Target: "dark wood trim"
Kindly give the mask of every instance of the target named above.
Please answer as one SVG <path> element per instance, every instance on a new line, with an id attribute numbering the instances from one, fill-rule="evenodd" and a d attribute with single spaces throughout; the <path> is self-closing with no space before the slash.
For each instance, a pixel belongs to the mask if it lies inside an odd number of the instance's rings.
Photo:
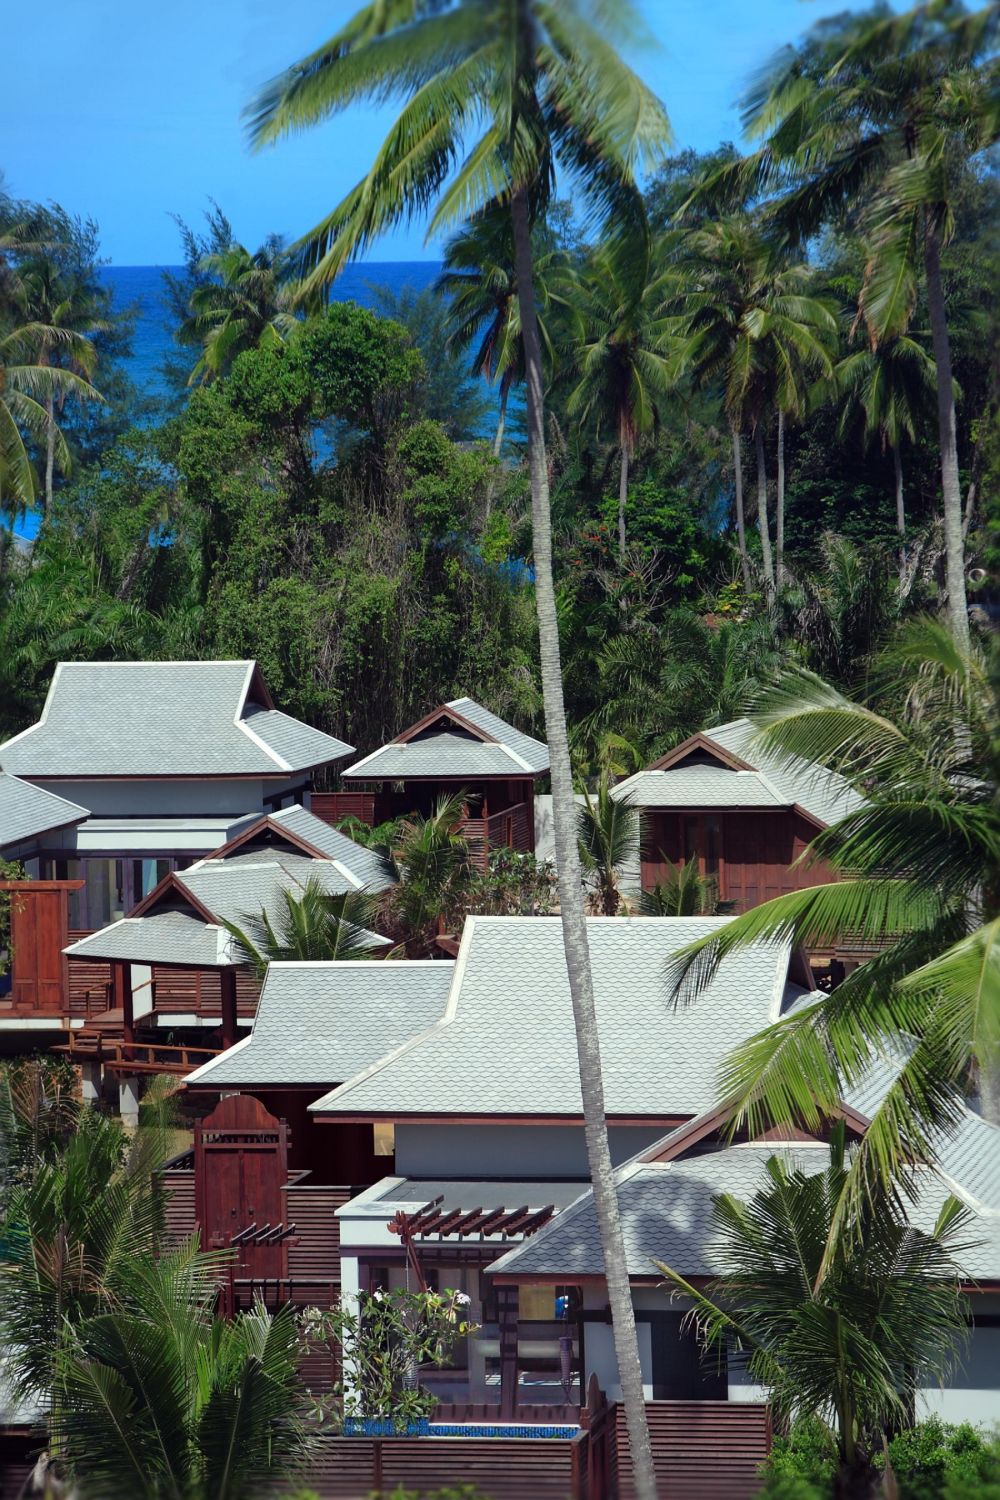
<path id="1" fill-rule="evenodd" d="M 306 840 L 283 825 L 273 821 L 274 813 L 265 813 L 246 830 L 202 858 L 206 860 L 223 859 L 263 832 L 269 829 L 293 846 L 315 859 L 329 860 L 331 857 Z"/>
<path id="2" fill-rule="evenodd" d="M 821 831 L 828 826 L 827 824 L 803 807 L 800 803 L 791 804 L 793 811 L 815 827 Z"/>
<path id="3" fill-rule="evenodd" d="M 482 743 L 499 743 L 496 738 L 447 705 L 442 704 L 385 743 L 384 748 L 390 744 L 406 744 L 419 733 L 435 724 L 440 718 L 446 718 L 459 727 L 470 733 Z"/>
<path id="4" fill-rule="evenodd" d="M 183 782 L 276 781 L 304 775 L 308 771 L 330 764 L 345 757 L 346 752 L 285 770 L 275 769 L 256 772 L 200 773 L 97 774 L 91 772 L 51 775 L 22 772 L 14 773 L 21 779 L 35 783 L 64 782 L 84 783 L 95 782 Z M 89 813 L 99 818 L 116 815 Z M 246 814 L 233 814 L 233 822 Z M 175 816 L 199 816 L 199 814 L 179 814 Z M 137 818 L 160 815 L 133 815 Z"/>
<path id="5" fill-rule="evenodd" d="M 195 897 L 182 883 L 183 872 L 169 871 L 149 894 L 126 914 L 127 919 L 146 916 L 170 889 L 175 890 L 182 901 L 189 906 L 209 924 L 220 925 L 216 916 Z"/>
<path id="6" fill-rule="evenodd" d="M 15 893 L 29 888 L 37 891 L 56 891 L 61 890 L 72 891 L 82 889 L 86 882 L 80 879 L 52 879 L 38 880 L 26 879 L 24 880 L 0 880 L 0 891 L 11 892 Z"/>
<path id="7" fill-rule="evenodd" d="M 691 736 L 673 749 L 644 767 L 644 771 L 668 770 L 697 750 L 701 750 L 715 758 L 723 765 L 733 770 L 754 771 L 758 769 L 734 753 L 725 749 L 702 731 Z"/>
<path id="8" fill-rule="evenodd" d="M 342 780 L 375 785 L 394 784 L 428 783 L 454 786 L 458 789 L 466 789 L 481 784 L 508 783 L 512 781 L 531 780 L 534 795 L 534 782 L 549 772 L 531 772 L 519 767 L 512 761 L 511 773 L 490 774 L 477 772 L 471 775 L 409 775 L 405 776 L 378 774 L 374 771 L 363 770 L 357 774 L 345 772 L 341 773 Z"/>
<path id="9" fill-rule="evenodd" d="M 496 1124 L 508 1126 L 584 1125 L 583 1115 L 555 1114 L 528 1115 L 524 1114 L 432 1114 L 420 1112 L 401 1113 L 396 1111 L 355 1113 L 315 1113 L 313 1117 L 322 1123 L 336 1124 L 381 1122 L 406 1124 L 411 1123 L 457 1125 L 473 1125 Z M 607 1114 L 607 1124 L 617 1126 L 671 1130 L 687 1121 L 690 1116 L 641 1116 Z"/>

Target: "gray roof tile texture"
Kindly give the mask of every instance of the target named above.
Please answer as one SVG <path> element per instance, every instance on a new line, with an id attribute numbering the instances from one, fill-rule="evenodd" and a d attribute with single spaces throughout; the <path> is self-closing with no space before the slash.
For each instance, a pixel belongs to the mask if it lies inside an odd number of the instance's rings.
<path id="1" fill-rule="evenodd" d="M 559 918 L 476 917 L 467 919 L 448 1019 L 367 1076 L 355 1080 L 316 1106 L 332 1113 L 502 1115 L 535 1114 L 580 1116 L 581 1104 L 575 1036 Z M 588 924 L 607 1108 L 610 1115 L 697 1114 L 715 1102 L 715 1071 L 736 1044 L 777 1017 L 783 997 L 795 989 L 785 984 L 789 950 L 785 946 L 760 944 L 724 961 L 708 990 L 693 1004 L 674 1008 L 666 997 L 664 963 L 670 953 L 727 920 L 718 918 L 591 918 Z"/>
<path id="2" fill-rule="evenodd" d="M 636 1164 L 620 1169 L 618 1194 L 630 1276 L 656 1276 L 655 1260 L 662 1260 L 684 1276 L 711 1276 L 723 1270 L 718 1254 L 720 1238 L 713 1222 L 713 1198 L 724 1191 L 746 1202 L 765 1182 L 764 1164 L 776 1153 L 804 1172 L 823 1171 L 830 1159 L 826 1146 L 792 1147 L 755 1145 L 733 1147 L 689 1156 L 669 1164 Z M 603 1274 L 603 1259 L 592 1195 L 589 1190 L 574 1205 L 518 1249 L 496 1262 L 491 1270 L 527 1276 Z M 981 1241 L 963 1251 L 959 1262 L 969 1277 L 995 1277 L 1000 1271 L 1000 1218 L 977 1218 L 966 1238 Z M 925 1171 L 921 1176 L 918 1200 L 909 1215 L 916 1227 L 930 1231 L 950 1190 L 934 1173 Z"/>
<path id="3" fill-rule="evenodd" d="M 30 840 L 49 830 L 64 827 L 81 821 L 90 816 L 86 808 L 9 774 L 0 771 L 0 849 Z"/>
<path id="4" fill-rule="evenodd" d="M 252 664 L 246 661 L 205 662 L 61 663 L 57 666 L 40 722 L 0 747 L 0 767 L 30 777 L 63 776 L 79 778 L 113 776 L 276 775 L 345 757 L 352 747 L 277 712 L 249 706 L 248 727 L 271 748 L 271 753 L 238 725 Z"/>
<path id="5" fill-rule="evenodd" d="M 352 1076 L 433 1023 L 444 1010 L 454 967 L 451 961 L 362 962 L 273 964 L 269 967 L 250 1038 L 198 1071 L 195 1080 L 234 1086 L 260 1084 L 327 1084 Z"/>
<path id="6" fill-rule="evenodd" d="M 541 774 L 549 768 L 548 746 L 520 731 L 469 697 L 449 701 L 445 706 L 490 736 L 494 743 L 482 741 L 458 725 L 428 730 L 404 744 L 388 743 L 343 772 L 345 778 L 363 780 L 396 779 L 418 776 L 463 777 L 512 777 Z"/>
<path id="7" fill-rule="evenodd" d="M 742 718 L 704 731 L 705 737 L 753 767 L 753 773 L 737 772 L 724 767 L 698 763 L 660 770 L 643 770 L 617 784 L 615 798 L 626 798 L 636 806 L 667 807 L 769 807 L 798 805 L 822 824 L 830 825 L 864 805 L 864 799 L 837 773 L 798 757 L 788 756 L 760 747 L 752 721 Z"/>
<path id="8" fill-rule="evenodd" d="M 316 882 L 330 895 L 338 895 L 357 888 L 348 884 L 340 870 L 330 861 L 313 859 L 298 855 L 262 851 L 258 853 L 237 854 L 228 859 L 203 861 L 178 874 L 177 879 L 218 921 L 244 926 L 249 918 L 257 918 L 263 909 L 274 923 L 284 910 L 283 891 L 299 898 L 309 881 Z M 373 933 L 371 946 L 378 946 L 387 941 Z"/>
<path id="9" fill-rule="evenodd" d="M 326 823 L 301 806 L 293 806 L 271 814 L 272 821 L 279 824 L 306 841 L 329 859 L 335 860 L 353 875 L 363 888 L 375 892 L 388 888 L 395 881 L 383 860 L 375 851 L 364 847 L 339 830 Z"/>
<path id="10" fill-rule="evenodd" d="M 81 940 L 65 951 L 75 956 L 106 960 L 118 959 L 139 963 L 181 964 L 196 967 L 226 966 L 231 960 L 228 955 L 228 938 L 217 926 L 204 923 L 200 917 L 179 911 L 164 911 L 147 916 L 119 921 Z"/>

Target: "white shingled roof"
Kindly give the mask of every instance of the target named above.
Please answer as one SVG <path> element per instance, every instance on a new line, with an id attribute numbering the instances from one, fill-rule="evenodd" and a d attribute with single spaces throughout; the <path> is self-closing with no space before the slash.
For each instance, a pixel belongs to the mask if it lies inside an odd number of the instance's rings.
<path id="1" fill-rule="evenodd" d="M 444 1011 L 454 968 L 452 961 L 345 961 L 322 963 L 272 963 L 268 969 L 250 1036 L 191 1074 L 186 1082 L 210 1087 L 301 1086 L 312 1084 L 319 1089 L 359 1072 L 434 1022 Z"/>
<path id="2" fill-rule="evenodd" d="M 0 770 L 0 849 L 16 846 L 36 838 L 46 832 L 79 823 L 89 816 L 88 809 L 35 785 Z"/>
<path id="3" fill-rule="evenodd" d="M 553 1115 L 579 1118 L 581 1107 L 577 1053 L 560 920 L 554 917 L 467 917 L 446 1016 L 425 1034 L 315 1104 L 325 1114 L 409 1116 Z M 716 1070 L 736 1044 L 779 1017 L 784 1005 L 804 992 L 787 982 L 789 950 L 785 944 L 761 943 L 724 959 L 708 990 L 693 1004 L 676 1007 L 668 1000 L 664 969 L 667 958 L 681 947 L 721 925 L 727 918 L 615 918 L 587 919 L 608 1115 L 617 1116 L 696 1115 L 714 1103 Z"/>
<path id="4" fill-rule="evenodd" d="M 198 914 L 171 909 L 142 917 L 121 919 L 78 941 L 63 950 L 71 957 L 108 961 L 119 960 L 135 963 L 183 965 L 200 968 L 230 967 L 239 961 L 233 957 L 233 940 L 227 931 L 218 925 L 206 923 Z"/>
<path id="5" fill-rule="evenodd" d="M 718 1275 L 724 1268 L 719 1260 L 720 1237 L 713 1218 L 713 1198 L 725 1192 L 745 1202 L 766 1183 L 765 1162 L 777 1155 L 803 1173 L 822 1172 L 830 1162 L 827 1145 L 771 1142 L 699 1150 L 670 1162 L 649 1162 L 637 1157 L 617 1171 L 618 1195 L 629 1274 L 637 1278 L 656 1276 L 656 1259 L 687 1277 Z M 576 1275 L 601 1275 L 604 1263 L 592 1193 L 590 1189 L 524 1244 L 498 1259 L 487 1272 L 525 1277 L 559 1274 L 570 1281 Z M 960 1266 L 969 1279 L 995 1279 L 1000 1273 L 1000 1214 L 979 1211 L 970 1203 L 975 1217 L 963 1239 Z M 917 1173 L 917 1200 L 908 1210 L 913 1225 L 929 1233 L 953 1187 L 931 1168 Z"/>
<path id="6" fill-rule="evenodd" d="M 797 756 L 762 747 L 753 723 L 745 717 L 704 731 L 702 736 L 753 768 L 748 772 L 702 762 L 688 763 L 662 769 L 645 768 L 617 784 L 611 795 L 641 807 L 738 807 L 761 808 L 797 805 L 823 825 L 831 825 L 864 805 L 864 798 L 839 774 Z"/>
<path id="7" fill-rule="evenodd" d="M 346 769 L 341 775 L 346 779 L 363 780 L 406 779 L 410 777 L 514 777 L 541 774 L 549 768 L 548 746 L 522 732 L 470 698 L 461 697 L 444 705 L 486 735 L 488 739 L 481 739 L 453 721 L 431 726 L 408 740 L 389 742 Z"/>
<path id="8" fill-rule="evenodd" d="M 0 768 L 31 778 L 61 777 L 281 775 L 342 759 L 353 750 L 346 743 L 252 700 L 256 667 L 253 661 L 65 662 L 57 664 L 40 721 L 0 746 Z"/>

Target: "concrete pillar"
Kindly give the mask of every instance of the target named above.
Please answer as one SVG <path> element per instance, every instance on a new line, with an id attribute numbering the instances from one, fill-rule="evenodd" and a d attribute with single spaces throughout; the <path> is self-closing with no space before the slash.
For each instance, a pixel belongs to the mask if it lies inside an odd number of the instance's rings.
<path id="1" fill-rule="evenodd" d="M 81 1063 L 81 1096 L 85 1105 L 92 1106 L 98 1104 L 101 1093 L 101 1064 L 95 1061 Z"/>
<path id="2" fill-rule="evenodd" d="M 119 1112 L 124 1126 L 130 1130 L 138 1128 L 139 1114 L 139 1079 L 135 1076 L 122 1076 L 119 1081 Z"/>

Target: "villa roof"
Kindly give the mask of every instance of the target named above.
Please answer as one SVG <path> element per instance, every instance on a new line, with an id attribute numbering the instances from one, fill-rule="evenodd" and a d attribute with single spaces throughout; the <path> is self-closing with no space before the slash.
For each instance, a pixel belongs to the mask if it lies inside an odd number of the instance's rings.
<path id="1" fill-rule="evenodd" d="M 31 778 L 180 777 L 281 776 L 345 758 L 353 747 L 276 710 L 254 661 L 166 661 L 162 662 L 62 662 L 57 664 L 39 722 L 0 745 L 0 765 L 6 770 Z"/>
<path id="2" fill-rule="evenodd" d="M 444 1011 L 454 966 L 450 961 L 405 961 L 401 962 L 338 961 L 325 963 L 272 963 L 268 968 L 251 1035 L 188 1076 L 187 1083 L 212 1087 L 299 1086 L 313 1084 L 320 1088 L 359 1072 L 434 1022 Z"/>
<path id="3" fill-rule="evenodd" d="M 723 1192 L 745 1201 L 766 1184 L 765 1165 L 775 1155 L 806 1175 L 824 1170 L 830 1162 L 827 1144 L 774 1141 L 696 1149 L 671 1161 L 650 1161 L 656 1146 L 642 1153 L 615 1172 L 629 1276 L 637 1279 L 657 1277 L 655 1261 L 661 1260 L 686 1277 L 713 1277 L 725 1270 L 720 1257 L 722 1239 L 714 1220 L 713 1199 Z M 590 1188 L 527 1243 L 505 1255 L 488 1268 L 490 1274 L 516 1279 L 557 1275 L 566 1280 L 603 1275 L 604 1264 L 592 1192 Z M 977 1219 L 964 1240 L 959 1265 L 970 1280 L 1000 1277 L 1000 1213 L 984 1213 L 970 1202 Z M 933 1168 L 919 1171 L 916 1201 L 908 1208 L 912 1224 L 930 1232 L 952 1188 Z"/>
<path id="4" fill-rule="evenodd" d="M 0 770 L 0 849 L 22 844 L 47 832 L 79 823 L 89 816 L 88 810 L 80 805 Z"/>
<path id="5" fill-rule="evenodd" d="M 432 1027 L 316 1103 L 315 1110 L 336 1117 L 580 1117 L 582 1112 L 576 1043 L 560 921 L 554 917 L 467 917 L 446 1012 Z M 679 948 L 720 926 L 725 918 L 615 918 L 587 919 L 608 1116 L 664 1119 L 698 1114 L 714 1102 L 716 1069 L 736 1044 L 775 1019 L 802 990 L 788 982 L 789 946 L 763 942 L 724 959 L 706 992 L 693 1004 L 675 1007 L 668 1001 L 664 962 Z"/>
<path id="6" fill-rule="evenodd" d="M 445 703 L 374 752 L 347 768 L 341 775 L 347 780 L 405 780 L 412 777 L 471 778 L 538 776 L 549 769 L 549 758 L 546 744 L 527 735 L 470 698 L 464 697 Z"/>
<path id="7" fill-rule="evenodd" d="M 232 827 L 228 843 L 208 858 L 212 860 L 230 860 L 235 856 L 229 852 L 269 837 L 284 843 L 289 849 L 307 853 L 312 858 L 321 857 L 335 865 L 344 879 L 344 888 L 379 892 L 394 883 L 394 876 L 380 854 L 357 843 L 347 835 L 317 817 L 299 804 L 261 816 L 254 814 Z"/>
<path id="8" fill-rule="evenodd" d="M 694 736 L 654 763 L 617 784 L 612 794 L 616 800 L 628 800 L 632 805 L 651 807 L 745 808 L 798 807 L 821 826 L 832 824 L 864 805 L 864 799 L 837 773 L 805 759 L 761 745 L 751 720 L 742 718 L 712 728 Z"/>
<path id="9" fill-rule="evenodd" d="M 230 967 L 239 962 L 233 955 L 233 941 L 226 929 L 215 923 L 209 923 L 193 912 L 169 910 L 138 918 L 124 918 L 80 940 L 64 950 L 71 957 L 109 961 L 120 960 L 133 963 L 179 965 L 195 968 Z"/>

